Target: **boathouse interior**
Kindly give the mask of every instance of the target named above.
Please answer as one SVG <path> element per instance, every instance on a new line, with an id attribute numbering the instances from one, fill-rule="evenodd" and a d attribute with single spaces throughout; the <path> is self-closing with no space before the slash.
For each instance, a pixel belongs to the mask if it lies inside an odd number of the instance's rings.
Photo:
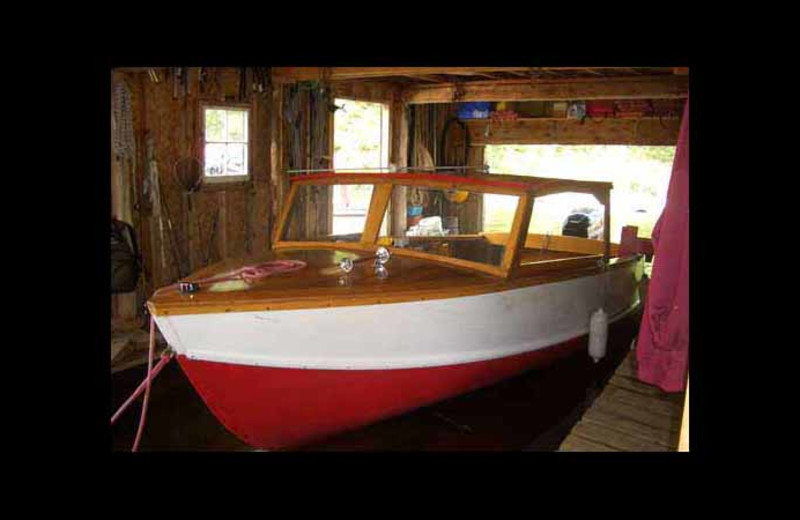
<path id="1" fill-rule="evenodd" d="M 155 291 L 216 263 L 239 258 L 256 258 L 272 249 L 293 176 L 337 169 L 437 173 L 436 168 L 452 167 L 452 175 L 530 174 L 525 171 L 497 171 L 512 146 L 557 146 L 591 151 L 591 147 L 676 147 L 689 93 L 688 67 L 313 67 L 250 66 L 246 67 L 117 67 L 110 70 L 110 193 L 112 221 L 122 222 L 134 237 L 138 268 L 129 286 L 111 291 L 110 361 L 112 409 L 116 410 L 138 387 L 147 373 L 150 323 L 145 304 Z M 597 364 L 587 356 L 564 359 L 546 371 L 522 375 L 492 386 L 298 448 L 303 451 L 688 451 L 688 389 L 673 393 L 639 380 L 634 345 L 608 344 L 608 355 Z M 154 380 L 140 451 L 253 451 L 218 421 L 174 362 Z M 333 226 L 346 231 L 349 214 L 336 208 L 331 190 L 311 190 L 302 193 L 292 216 L 306 235 L 330 236 Z M 568 236 L 542 229 L 530 235 L 521 252 L 521 262 L 535 263 L 603 252 L 602 233 L 593 249 L 575 253 Z M 485 223 L 487 198 L 467 192 L 447 195 L 444 225 L 456 225 L 461 234 L 489 231 Z M 393 190 L 380 236 L 405 237 L 410 223 L 408 192 Z M 481 241 L 452 242 L 453 255 L 498 264 L 501 248 L 489 232 Z M 142 403 L 135 403 L 111 428 L 112 451 L 128 451 L 136 434 Z M 337 123 L 356 130 L 369 110 L 377 123 L 374 143 L 361 147 L 337 143 Z M 613 199 L 604 219 L 615 255 L 623 239 L 624 215 L 636 215 L 623 199 Z M 168 346 L 156 332 L 156 356 Z M 584 172 L 576 172 L 576 180 L 594 180 Z"/>

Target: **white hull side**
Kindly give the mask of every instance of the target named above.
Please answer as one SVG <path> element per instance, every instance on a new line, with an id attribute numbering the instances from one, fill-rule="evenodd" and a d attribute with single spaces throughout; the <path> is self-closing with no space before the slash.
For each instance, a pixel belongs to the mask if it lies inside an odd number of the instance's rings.
<path id="1" fill-rule="evenodd" d="M 494 293 L 438 300 L 318 309 L 163 316 L 156 316 L 157 324 L 169 343 L 178 353 L 194 359 L 260 366 L 338 370 L 371 369 L 394 369 L 450 365 L 499 358 L 545 348 L 588 333 L 591 314 L 601 306 L 613 322 L 639 305 L 638 283 L 641 277 L 641 265 L 634 264 L 596 275 Z"/>

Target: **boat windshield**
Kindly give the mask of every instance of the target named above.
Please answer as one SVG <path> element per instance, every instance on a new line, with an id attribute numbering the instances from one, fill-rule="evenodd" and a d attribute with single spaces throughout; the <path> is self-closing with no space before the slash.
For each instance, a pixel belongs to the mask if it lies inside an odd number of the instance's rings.
<path id="1" fill-rule="evenodd" d="M 405 218 L 389 232 L 381 234 L 379 242 L 393 247 L 496 266 L 501 266 L 514 215 L 520 198 L 515 195 L 488 194 L 454 189 L 441 189 L 413 186 L 394 185 L 392 201 L 405 201 L 403 212 Z M 489 219 L 483 219 L 482 208 L 487 196 L 493 197 L 501 209 Z M 385 224 L 382 229 L 391 230 Z"/>
<path id="2" fill-rule="evenodd" d="M 280 240 L 286 241 L 337 242 L 361 242 L 374 188 L 374 184 L 337 184 L 331 185 L 299 184 Z"/>
<path id="3" fill-rule="evenodd" d="M 520 196 L 471 191 L 461 187 L 451 189 L 399 183 L 393 184 L 356 184 L 352 183 L 332 184 L 298 183 L 280 237 L 283 242 L 304 242 L 376 244 L 420 254 L 431 255 L 498 267 L 502 265 L 513 220 Z M 491 218 L 484 218 L 483 206 L 490 198 L 493 209 Z M 380 215 L 370 216 L 372 211 L 384 213 Z"/>

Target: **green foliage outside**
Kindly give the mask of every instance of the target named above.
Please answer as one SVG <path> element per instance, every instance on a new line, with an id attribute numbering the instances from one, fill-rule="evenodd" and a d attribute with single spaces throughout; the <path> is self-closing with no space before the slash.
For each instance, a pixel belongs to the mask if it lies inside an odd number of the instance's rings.
<path id="1" fill-rule="evenodd" d="M 334 115 L 334 155 L 333 160 L 334 168 L 341 169 L 375 168 L 388 166 L 388 112 L 384 104 L 355 101 L 344 99 L 335 99 L 335 105 L 343 108 L 336 111 Z"/>
<path id="2" fill-rule="evenodd" d="M 388 167 L 388 111 L 383 104 L 339 99 L 335 99 L 335 105 L 343 108 L 334 112 L 334 147 L 333 166 L 337 169 L 353 169 Z M 362 232 L 372 191 L 372 185 L 333 186 L 333 234 L 341 234 Z M 386 222 L 384 221 L 381 232 L 385 232 Z"/>
<path id="3" fill-rule="evenodd" d="M 204 154 L 205 174 L 209 176 L 224 175 L 243 175 L 247 173 L 247 160 L 246 147 L 248 124 L 246 111 L 242 110 L 214 109 L 205 109 L 205 147 Z"/>

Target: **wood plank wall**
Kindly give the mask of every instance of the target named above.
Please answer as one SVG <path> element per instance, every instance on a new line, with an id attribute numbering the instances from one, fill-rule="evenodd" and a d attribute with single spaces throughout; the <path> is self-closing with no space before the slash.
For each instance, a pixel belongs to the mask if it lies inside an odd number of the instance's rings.
<path id="1" fill-rule="evenodd" d="M 236 68 L 209 69 L 202 91 L 197 68 L 190 68 L 189 94 L 173 97 L 173 79 L 169 69 L 160 69 L 160 82 L 153 83 L 146 72 L 112 71 L 112 86 L 124 81 L 132 91 L 133 123 L 136 141 L 136 170 L 124 189 L 134 192 L 130 183 L 135 182 L 137 199 L 132 198 L 130 211 L 144 261 L 146 285 L 140 303 L 157 288 L 175 282 L 179 276 L 221 259 L 247 255 L 257 255 L 268 251 L 272 219 L 271 203 L 276 181 L 271 176 L 272 115 L 273 93 L 249 93 L 245 99 L 239 100 L 240 69 Z M 174 177 L 174 165 L 179 158 L 190 156 L 202 161 L 202 103 L 221 104 L 236 103 L 250 108 L 250 178 L 247 182 L 216 184 L 205 184 L 195 193 L 187 196 Z M 152 142 L 162 187 L 164 226 L 163 240 L 150 201 L 141 196 L 147 169 L 146 152 L 148 139 Z M 167 217 L 171 220 L 174 231 L 175 247 L 171 242 Z M 180 255 L 182 262 L 175 260 Z"/>

